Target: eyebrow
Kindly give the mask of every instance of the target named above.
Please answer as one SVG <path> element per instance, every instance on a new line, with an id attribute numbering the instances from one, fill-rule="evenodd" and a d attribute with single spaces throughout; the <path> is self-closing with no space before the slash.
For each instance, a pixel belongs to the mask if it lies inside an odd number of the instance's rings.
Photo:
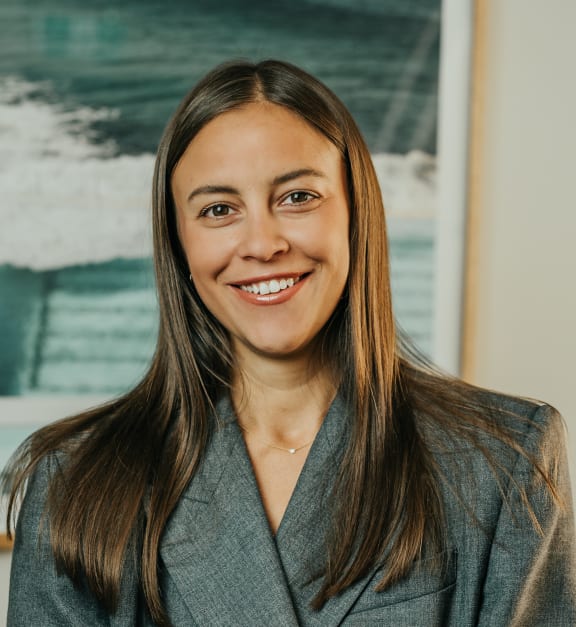
<path id="1" fill-rule="evenodd" d="M 199 195 L 206 194 L 216 194 L 220 193 L 229 194 L 234 194 L 238 196 L 239 192 L 236 188 L 228 186 L 212 185 L 206 185 L 194 189 L 187 197 L 187 202 L 189 202 L 195 197 Z"/>
<path id="2" fill-rule="evenodd" d="M 311 176 L 321 178 L 326 178 L 326 175 L 319 171 L 312 168 L 301 168 L 279 175 L 273 179 L 272 184 L 275 186 L 286 183 L 304 176 Z M 220 193 L 238 195 L 240 194 L 239 190 L 231 186 L 215 185 L 206 185 L 193 189 L 187 197 L 187 202 L 189 202 L 198 195 L 209 194 L 218 194 Z"/>
<path id="3" fill-rule="evenodd" d="M 273 185 L 279 185 L 296 179 L 305 176 L 310 176 L 322 178 L 326 178 L 326 175 L 319 171 L 312 168 L 303 168 L 294 170 L 278 176 L 273 179 Z"/>

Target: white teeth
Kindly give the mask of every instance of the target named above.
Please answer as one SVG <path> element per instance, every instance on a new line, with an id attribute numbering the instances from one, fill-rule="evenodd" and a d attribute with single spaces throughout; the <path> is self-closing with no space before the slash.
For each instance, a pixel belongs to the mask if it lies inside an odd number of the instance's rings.
<path id="1" fill-rule="evenodd" d="M 264 281 L 257 283 L 246 285 L 240 285 L 240 287 L 243 291 L 254 294 L 266 295 L 277 293 L 289 287 L 293 287 L 301 278 L 283 278 L 281 279 L 273 279 L 269 281 Z"/>

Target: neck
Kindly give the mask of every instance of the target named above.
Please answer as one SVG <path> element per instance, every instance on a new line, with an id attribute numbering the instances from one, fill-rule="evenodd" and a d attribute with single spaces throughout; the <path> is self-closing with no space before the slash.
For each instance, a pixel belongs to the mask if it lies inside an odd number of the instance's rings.
<path id="1" fill-rule="evenodd" d="M 336 392 L 336 385 L 327 369 L 312 370 L 307 359 L 299 358 L 280 360 L 255 355 L 245 356 L 239 351 L 237 358 L 238 366 L 232 389 L 232 398 L 237 414 L 240 426 L 269 441 L 291 443 L 313 439 Z"/>

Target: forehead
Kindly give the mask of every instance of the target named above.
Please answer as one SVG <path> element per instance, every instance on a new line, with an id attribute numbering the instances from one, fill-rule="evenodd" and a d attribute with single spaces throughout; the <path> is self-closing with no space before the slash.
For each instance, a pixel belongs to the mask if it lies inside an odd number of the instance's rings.
<path id="1" fill-rule="evenodd" d="M 268 102 L 253 102 L 221 114 L 205 125 L 191 141 L 178 163 L 173 174 L 173 185 L 178 185 L 180 179 L 194 179 L 211 175 L 223 176 L 235 174 L 241 175 L 287 168 L 302 167 L 321 168 L 340 171 L 342 160 L 340 153 L 334 144 L 317 129 L 297 114 L 285 107 Z"/>
<path id="2" fill-rule="evenodd" d="M 240 132 L 248 129 L 252 132 L 263 131 L 276 132 L 281 128 L 287 131 L 309 136 L 310 140 L 331 143 L 318 129 L 294 111 L 284 106 L 267 101 L 255 101 L 234 108 L 215 117 L 200 130 L 190 144 L 202 139 L 207 135 L 215 135 L 221 133 Z"/>

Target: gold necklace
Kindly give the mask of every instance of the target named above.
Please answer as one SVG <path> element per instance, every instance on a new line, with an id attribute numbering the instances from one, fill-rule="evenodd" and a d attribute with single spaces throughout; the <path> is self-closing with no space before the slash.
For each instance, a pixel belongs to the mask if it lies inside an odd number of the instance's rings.
<path id="1" fill-rule="evenodd" d="M 267 446 L 271 448 L 283 451 L 292 454 L 292 455 L 310 445 L 315 440 L 312 440 L 298 447 L 288 448 L 278 446 L 271 443 L 260 438 L 256 438 L 261 442 Z M 255 434 L 244 427 L 238 422 L 238 425 L 243 432 L 254 435 Z"/>

